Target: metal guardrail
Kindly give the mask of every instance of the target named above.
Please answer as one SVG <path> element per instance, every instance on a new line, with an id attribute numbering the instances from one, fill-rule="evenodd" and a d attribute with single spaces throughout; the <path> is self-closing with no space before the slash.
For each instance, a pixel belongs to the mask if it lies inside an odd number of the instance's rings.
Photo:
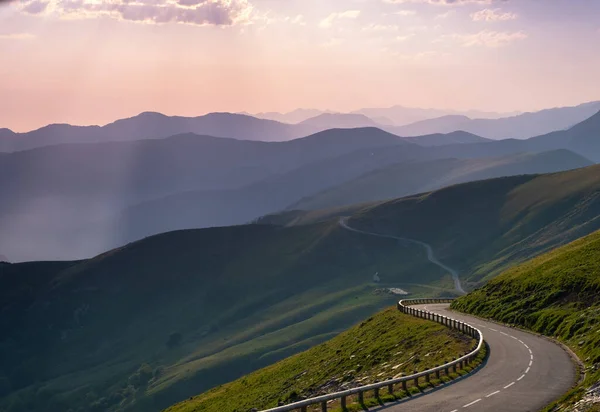
<path id="1" fill-rule="evenodd" d="M 307 412 L 307 407 L 320 404 L 322 412 L 327 412 L 327 403 L 333 400 L 340 399 L 342 408 L 346 408 L 347 397 L 358 394 L 360 402 L 363 398 L 363 393 L 370 391 L 375 391 L 376 397 L 380 388 L 387 388 L 390 393 L 394 393 L 394 385 L 402 384 L 403 391 L 407 390 L 407 382 L 412 381 L 418 386 L 419 378 L 425 377 L 427 383 L 434 374 L 438 380 L 442 370 L 448 376 L 451 368 L 454 372 L 473 362 L 484 347 L 483 335 L 480 330 L 466 323 L 431 312 L 410 307 L 414 305 L 444 303 L 451 303 L 453 299 L 409 299 L 398 301 L 398 309 L 403 313 L 436 322 L 463 333 L 477 339 L 477 346 L 473 351 L 459 358 L 440 366 L 407 376 L 376 383 L 316 397 L 261 411 L 265 412 L 285 412 L 297 410 L 303 412 Z M 251 411 L 258 411 L 256 408 Z"/>

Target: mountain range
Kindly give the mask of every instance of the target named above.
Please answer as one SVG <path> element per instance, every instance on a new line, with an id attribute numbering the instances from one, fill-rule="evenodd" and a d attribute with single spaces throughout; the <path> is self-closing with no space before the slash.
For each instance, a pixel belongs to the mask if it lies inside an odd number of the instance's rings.
<path id="1" fill-rule="evenodd" d="M 151 237 L 109 251 L 91 259 L 57 262 L 35 262 L 0 265 L 0 370 L 0 407 L 16 412 L 33 411 L 155 411 L 318 344 L 392 303 L 395 299 L 384 288 L 401 287 L 416 296 L 452 293 L 453 282 L 447 273 L 427 261 L 426 252 L 418 246 L 349 231 L 338 224 L 339 216 L 346 216 L 349 226 L 378 233 L 404 236 L 430 243 L 439 259 L 457 268 L 465 286 L 471 289 L 503 269 L 599 229 L 600 197 L 600 165 L 552 174 L 515 176 L 460 184 L 404 198 L 355 206 L 354 211 L 338 210 L 322 221 L 284 227 L 262 224 L 172 232 Z M 381 284 L 372 284 L 373 273 L 378 272 Z"/>
<path id="2" fill-rule="evenodd" d="M 463 111 L 411 108 L 398 105 L 387 108 L 365 108 L 353 111 L 349 113 L 363 115 L 371 119 L 380 125 L 401 126 L 423 120 L 435 118 L 450 115 L 457 115 L 468 116 L 474 118 L 487 118 L 492 119 L 517 115 L 522 113 L 518 112 L 498 113 L 473 110 L 467 111 Z M 344 114 L 329 110 L 307 109 L 297 109 L 293 111 L 285 113 L 273 112 L 265 112 L 252 114 L 244 112 L 243 114 L 252 115 L 259 118 L 278 121 L 284 123 L 296 124 L 317 116 L 324 114 Z"/>
<path id="3" fill-rule="evenodd" d="M 435 133 L 448 133 L 459 130 L 469 132 L 479 136 L 491 139 L 525 139 L 530 137 L 568 129 L 600 111 L 600 100 L 573 107 L 554 108 L 532 113 L 525 113 L 513 116 L 495 119 L 475 119 L 462 115 L 448 115 L 433 119 L 428 119 L 400 127 L 386 128 L 390 132 L 403 136 L 416 136 Z"/>
<path id="4" fill-rule="evenodd" d="M 243 140 L 272 141 L 285 141 L 303 137 L 320 131 L 335 128 L 378 127 L 398 136 L 409 137 L 428 135 L 450 134 L 457 131 L 468 132 L 479 137 L 495 139 L 512 138 L 524 138 L 566 129 L 584 120 L 600 110 L 600 101 L 577 106 L 545 110 L 540 112 L 523 114 L 505 118 L 471 119 L 462 115 L 451 115 L 441 114 L 442 118 L 435 117 L 433 112 L 417 123 L 403 126 L 394 126 L 389 118 L 371 112 L 346 114 L 336 113 L 321 113 L 317 111 L 301 111 L 311 115 L 294 124 L 262 119 L 244 114 L 216 113 L 195 117 L 168 116 L 158 113 L 146 112 L 130 118 L 118 120 L 104 126 L 74 126 L 66 124 L 53 124 L 26 133 L 16 133 L 8 129 L 0 129 L 0 152 L 11 152 L 45 146 L 68 143 L 88 143 L 162 138 L 185 133 L 235 138 Z M 434 144 L 445 144 L 448 142 L 440 141 Z"/>
<path id="5" fill-rule="evenodd" d="M 240 114 L 224 113 L 211 113 L 203 116 L 193 117 L 169 116 L 152 112 L 146 112 L 130 118 L 118 120 L 104 126 L 73 126 L 66 124 L 59 124 L 49 125 L 27 133 L 15 133 L 7 129 L 0 130 L 0 151 L 8 152 L 64 143 L 82 143 L 116 141 L 127 141 L 162 138 L 185 133 L 191 133 L 221 137 L 238 138 L 244 140 L 273 141 L 284 141 L 307 136 L 321 129 L 308 125 L 291 125 Z"/>
<path id="6" fill-rule="evenodd" d="M 311 208 L 346 204 L 358 201 L 373 201 L 411 194 L 465 181 L 523 173 L 542 173 L 582 167 L 599 160 L 600 113 L 568 130 L 525 140 L 488 141 L 465 132 L 404 139 L 376 128 L 332 129 L 303 138 L 284 142 L 262 142 L 186 134 L 163 139 L 87 144 L 64 144 L 0 155 L 0 220 L 3 230 L 0 234 L 0 249 L 13 260 L 81 258 L 147 236 L 171 230 L 243 224 L 262 216 L 292 207 Z M 443 146 L 440 142 L 461 141 Z"/>
<path id="7" fill-rule="evenodd" d="M 290 210 L 303 210 L 326 209 L 355 204 L 401 197 L 417 193 L 422 193 L 465 182 L 490 179 L 496 177 L 517 175 L 547 173 L 575 169 L 592 165 L 591 161 L 572 152 L 563 149 L 533 154 L 518 154 L 495 158 L 459 159 L 454 158 L 430 160 L 420 162 L 412 161 L 400 163 L 373 171 L 303 199 L 289 206 Z"/>

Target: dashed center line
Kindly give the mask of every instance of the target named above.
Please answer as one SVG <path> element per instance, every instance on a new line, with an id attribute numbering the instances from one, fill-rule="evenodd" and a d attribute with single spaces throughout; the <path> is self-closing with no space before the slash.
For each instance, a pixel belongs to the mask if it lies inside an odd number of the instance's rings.
<path id="1" fill-rule="evenodd" d="M 517 380 L 510 383 L 503 387 L 503 389 L 507 389 L 511 387 L 516 384 L 516 382 L 520 381 L 525 378 L 525 375 L 530 372 L 532 366 L 533 360 L 533 353 L 530 347 L 522 340 L 517 337 L 496 329 L 479 324 L 474 324 L 481 328 L 486 328 L 492 331 L 500 333 L 503 335 L 519 341 L 529 351 L 530 355 L 530 359 L 529 364 L 523 375 L 520 376 Z M 462 406 L 464 408 L 469 407 L 481 401 L 483 399 L 481 398 Z M 497 390 L 492 392 L 485 396 L 485 398 L 491 397 L 501 392 L 501 390 Z M 455 409 L 449 412 L 459 412 Z"/>
<path id="2" fill-rule="evenodd" d="M 463 406 L 463 408 L 466 408 L 475 404 L 481 401 L 483 399 L 479 398 L 481 399 L 478 399 L 470 403 Z"/>

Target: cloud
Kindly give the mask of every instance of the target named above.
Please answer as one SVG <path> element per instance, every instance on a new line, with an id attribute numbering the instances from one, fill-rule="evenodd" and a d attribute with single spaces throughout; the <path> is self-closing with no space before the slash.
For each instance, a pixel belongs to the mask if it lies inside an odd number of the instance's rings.
<path id="1" fill-rule="evenodd" d="M 444 13 L 438 14 L 435 17 L 435 19 L 446 19 L 452 15 L 455 14 L 455 10 L 449 10 Z"/>
<path id="2" fill-rule="evenodd" d="M 397 31 L 401 28 L 398 27 L 400 26 L 394 25 L 369 24 L 371 25 L 366 26 L 362 28 L 362 31 L 373 32 L 390 32 Z"/>
<path id="3" fill-rule="evenodd" d="M 181 23 L 199 25 L 231 26 L 233 25 L 251 23 L 253 15 L 253 7 L 249 0 L 25 0 L 19 3 L 20 10 L 28 14 L 56 13 L 64 17 L 73 18 L 92 18 L 105 16 L 121 20 L 145 23 Z"/>
<path id="4" fill-rule="evenodd" d="M 332 38 L 326 42 L 321 44 L 321 47 L 328 48 L 334 47 L 339 45 L 343 43 L 343 40 L 338 38 Z"/>
<path id="5" fill-rule="evenodd" d="M 495 2 L 504 1 L 507 0 L 383 0 L 384 3 L 395 4 L 419 3 L 426 4 L 445 6 L 451 6 L 474 5 L 489 5 Z"/>
<path id="6" fill-rule="evenodd" d="M 320 22 L 319 26 L 323 28 L 328 28 L 332 26 L 335 20 L 344 19 L 356 19 L 360 14 L 360 10 L 349 10 L 344 12 L 334 13 L 331 14 Z"/>
<path id="7" fill-rule="evenodd" d="M 412 33 L 404 35 L 398 36 L 394 39 L 398 42 L 403 42 L 408 40 L 415 36 L 415 34 L 413 33 Z"/>
<path id="8" fill-rule="evenodd" d="M 297 15 L 297 16 L 289 20 L 292 24 L 296 24 L 298 25 L 305 26 L 306 24 L 306 22 L 303 15 Z"/>
<path id="9" fill-rule="evenodd" d="M 507 12 L 503 12 L 499 9 L 485 9 L 480 11 L 475 12 L 470 15 L 473 21 L 488 21 L 486 22 L 501 21 L 514 20 L 518 18 L 518 14 Z"/>
<path id="10" fill-rule="evenodd" d="M 414 10 L 401 10 L 394 12 L 391 14 L 402 16 L 412 16 L 416 15 L 416 11 Z"/>
<path id="11" fill-rule="evenodd" d="M 12 33 L 8 34 L 0 34 L 0 40 L 30 40 L 36 38 L 36 36 L 32 34 L 28 33 Z"/>
<path id="12" fill-rule="evenodd" d="M 443 54 L 436 51 L 425 51 L 412 54 L 405 54 L 397 52 L 391 54 L 391 55 L 405 62 L 410 62 L 417 63 L 435 58 L 439 60 L 442 57 L 446 57 L 449 55 L 445 53 Z"/>
<path id="13" fill-rule="evenodd" d="M 473 34 L 458 34 L 444 35 L 438 40 L 441 41 L 449 39 L 459 41 L 463 47 L 472 47 L 479 46 L 495 48 L 505 46 L 515 41 L 526 39 L 528 36 L 525 32 L 521 31 L 515 32 L 499 32 L 486 30 Z"/>

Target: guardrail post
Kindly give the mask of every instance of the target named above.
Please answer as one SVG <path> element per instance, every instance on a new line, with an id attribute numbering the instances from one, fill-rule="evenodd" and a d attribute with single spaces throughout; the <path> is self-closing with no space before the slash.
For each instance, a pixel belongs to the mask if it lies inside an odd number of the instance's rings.
<path id="1" fill-rule="evenodd" d="M 364 404 L 364 393 L 362 392 L 358 392 L 358 400 L 360 405 Z"/>
<path id="2" fill-rule="evenodd" d="M 342 411 L 346 411 L 347 407 L 346 402 L 346 396 L 342 396 L 341 399 L 341 407 Z"/>
<path id="3" fill-rule="evenodd" d="M 327 401 L 322 401 L 321 404 L 321 411 L 323 412 L 327 412 Z"/>
<path id="4" fill-rule="evenodd" d="M 406 381 L 402 381 L 402 389 L 404 392 L 408 392 L 407 389 L 407 383 Z"/>
<path id="5" fill-rule="evenodd" d="M 304 406 L 300 408 L 300 411 L 303 412 L 307 412 L 307 408 L 308 407 Z"/>
<path id="6" fill-rule="evenodd" d="M 440 371 L 438 370 L 436 370 L 436 379 L 439 380 L 440 380 Z M 438 366 L 439 365 L 435 365 L 436 369 Z"/>
<path id="7" fill-rule="evenodd" d="M 453 363 L 452 368 L 453 368 L 453 372 L 456 373 L 457 371 L 457 367 L 456 363 Z M 457 359 L 453 358 L 453 362 Z"/>
<path id="8" fill-rule="evenodd" d="M 445 366 L 445 375 L 448 376 L 449 374 L 449 367 L 447 366 Z M 444 364 L 446 364 L 449 362 L 446 360 L 444 360 Z"/>
<path id="9" fill-rule="evenodd" d="M 426 383 L 429 384 L 430 384 L 430 376 L 428 373 L 426 376 Z"/>
<path id="10" fill-rule="evenodd" d="M 394 386 L 393 384 L 389 384 L 388 387 L 388 393 L 391 395 L 395 394 L 394 393 Z"/>
<path id="11" fill-rule="evenodd" d="M 374 391 L 374 397 L 377 399 L 379 399 L 379 388 L 375 388 Z"/>
<path id="12" fill-rule="evenodd" d="M 413 382 L 415 387 L 418 387 L 419 383 L 418 385 L 418 377 L 415 377 Z M 415 369 L 414 374 L 418 373 L 417 372 Z"/>

